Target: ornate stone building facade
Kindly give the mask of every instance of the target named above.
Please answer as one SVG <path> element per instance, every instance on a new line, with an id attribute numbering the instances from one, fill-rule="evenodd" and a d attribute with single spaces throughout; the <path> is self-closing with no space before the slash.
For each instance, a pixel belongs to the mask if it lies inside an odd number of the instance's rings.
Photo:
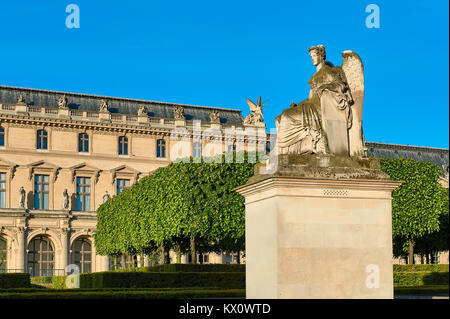
<path id="1" fill-rule="evenodd" d="M 236 109 L 197 106 L 63 92 L 0 86 L 0 271 L 26 271 L 35 276 L 62 274 L 68 264 L 78 264 L 83 272 L 110 270 L 114 262 L 120 262 L 122 267 L 129 261 L 125 257 L 119 260 L 96 254 L 92 235 L 96 229 L 96 210 L 104 201 L 130 186 L 159 167 L 165 166 L 177 157 L 194 156 L 209 156 L 229 151 L 265 149 L 267 139 L 263 123 L 245 124 L 240 110 Z M 448 150 L 399 146 L 367 142 L 368 154 L 378 157 L 392 157 L 409 155 L 432 161 L 441 166 L 448 179 Z M 224 253 L 204 257 L 205 262 L 217 263 L 232 262 L 236 256 Z M 188 256 L 183 256 L 182 261 L 189 262 Z"/>
<path id="2" fill-rule="evenodd" d="M 104 201 L 130 186 L 159 167 L 168 165 L 175 157 L 196 156 L 209 156 L 236 149 L 237 144 L 249 150 L 249 145 L 260 146 L 256 138 L 241 135 L 237 137 L 229 133 L 235 130 L 251 130 L 251 126 L 244 127 L 240 110 L 196 106 L 21 88 L 0 86 L 0 253 L 4 261 L 1 267 L 10 271 L 29 271 L 33 275 L 62 274 L 68 264 L 78 264 L 82 271 L 98 271 L 107 270 L 111 267 L 109 257 L 95 254 L 93 235 L 96 229 L 96 210 Z M 206 262 L 224 262 L 231 257 L 223 254 L 204 257 Z"/>

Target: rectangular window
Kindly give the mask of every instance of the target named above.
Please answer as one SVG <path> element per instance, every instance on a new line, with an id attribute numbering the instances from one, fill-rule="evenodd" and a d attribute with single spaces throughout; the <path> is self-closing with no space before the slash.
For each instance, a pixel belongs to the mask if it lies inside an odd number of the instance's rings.
<path id="1" fill-rule="evenodd" d="M 233 144 L 229 144 L 227 147 L 227 152 L 236 152 L 236 145 L 234 142 Z"/>
<path id="2" fill-rule="evenodd" d="M 4 128 L 0 126 L 0 146 L 4 146 L 5 144 L 5 132 Z"/>
<path id="3" fill-rule="evenodd" d="M 117 179 L 117 195 L 121 192 L 126 189 L 130 186 L 130 180 L 126 179 Z"/>
<path id="4" fill-rule="evenodd" d="M 39 149 L 46 149 L 48 148 L 47 141 L 47 132 L 44 130 L 38 130 L 37 133 L 37 138 L 36 142 L 37 142 L 36 148 Z"/>
<path id="5" fill-rule="evenodd" d="M 6 208 L 6 173 L 0 173 L 0 208 Z"/>
<path id="6" fill-rule="evenodd" d="M 91 193 L 90 178 L 84 177 L 77 177 L 76 182 L 76 210 L 79 211 L 89 211 L 90 209 L 90 195 Z"/>
<path id="7" fill-rule="evenodd" d="M 81 152 L 89 152 L 89 138 L 88 134 L 84 133 L 80 133 L 79 136 L 78 147 L 78 151 Z"/>
<path id="8" fill-rule="evenodd" d="M 34 208 L 37 209 L 49 209 L 49 176 L 47 175 L 35 175 L 34 180 Z"/>
<path id="9" fill-rule="evenodd" d="M 120 136 L 118 140 L 118 154 L 121 155 L 128 155 L 128 138 L 124 136 Z"/>
<path id="10" fill-rule="evenodd" d="M 158 139 L 157 142 L 157 157 L 160 158 L 164 158 L 166 157 L 165 152 L 166 148 L 166 144 L 165 140 L 161 139 Z"/>

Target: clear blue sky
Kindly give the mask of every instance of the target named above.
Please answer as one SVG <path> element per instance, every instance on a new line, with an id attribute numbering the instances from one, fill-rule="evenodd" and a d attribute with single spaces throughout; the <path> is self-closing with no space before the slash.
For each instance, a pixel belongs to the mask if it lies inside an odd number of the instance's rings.
<path id="1" fill-rule="evenodd" d="M 327 59 L 337 65 L 342 63 L 341 52 L 350 49 L 361 55 L 365 69 L 366 91 L 363 120 L 364 130 L 367 141 L 449 148 L 449 30 L 448 1 L 283 1 L 279 0 L 265 1 L 119 1 L 64 0 L 50 1 L 0 1 L 0 84 L 7 85 L 202 105 L 238 108 L 243 110 L 243 116 L 249 113 L 245 98 L 256 100 L 259 95 L 269 100 L 264 111 L 268 127 L 274 127 L 274 118 L 294 100 L 298 102 L 305 99 L 309 93 L 308 81 L 315 71 L 307 51 L 310 45 L 325 44 L 327 51 Z M 368 14 L 365 9 L 370 2 L 379 5 L 381 29 L 368 29 L 364 23 Z M 66 6 L 72 3 L 80 6 L 80 29 L 66 29 Z"/>

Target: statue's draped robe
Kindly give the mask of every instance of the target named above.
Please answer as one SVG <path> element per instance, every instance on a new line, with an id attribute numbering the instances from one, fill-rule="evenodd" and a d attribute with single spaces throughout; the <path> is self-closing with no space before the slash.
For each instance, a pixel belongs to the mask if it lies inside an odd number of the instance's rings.
<path id="1" fill-rule="evenodd" d="M 348 153 L 348 129 L 351 125 L 352 121 L 351 108 L 352 99 L 344 73 L 340 67 L 332 67 L 325 64 L 322 68 L 313 75 L 309 82 L 311 90 L 310 96 L 307 100 L 293 105 L 289 108 L 283 111 L 281 115 L 276 118 L 276 123 L 278 134 L 278 147 L 281 154 L 292 153 L 328 153 L 341 154 Z"/>

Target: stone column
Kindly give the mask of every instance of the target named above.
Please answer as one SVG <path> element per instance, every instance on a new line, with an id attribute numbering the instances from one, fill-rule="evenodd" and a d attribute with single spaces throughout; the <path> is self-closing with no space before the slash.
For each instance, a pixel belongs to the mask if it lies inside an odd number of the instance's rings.
<path id="1" fill-rule="evenodd" d="M 25 267 L 25 256 L 26 236 L 26 228 L 24 227 L 18 227 L 17 230 L 17 237 L 18 243 L 17 250 L 18 248 L 16 264 L 16 269 L 23 270 L 21 271 L 27 272 L 27 270 Z"/>
<path id="2" fill-rule="evenodd" d="M 60 264 L 60 268 L 63 269 L 64 274 L 65 274 L 65 270 L 67 266 L 69 263 L 69 247 L 68 249 L 69 242 L 68 244 L 69 238 L 69 231 L 71 231 L 67 228 L 61 228 L 60 232 L 61 240 L 61 251 Z M 57 273 L 56 275 L 63 275 L 61 272 L 61 274 Z"/>
<path id="3" fill-rule="evenodd" d="M 393 298 L 392 237 L 391 192 L 401 183 L 393 181 L 376 166 L 376 160 L 344 159 L 333 158 L 333 165 L 312 156 L 308 158 L 300 156 L 287 161 L 279 158 L 280 167 L 274 174 L 256 175 L 245 185 L 236 190 L 245 197 L 246 215 L 246 297 L 252 299 L 268 299 L 289 298 L 293 299 L 342 298 Z"/>
<path id="4" fill-rule="evenodd" d="M 95 255 L 96 261 L 96 269 L 92 271 L 98 272 L 105 271 L 109 271 L 109 260 L 108 256 Z"/>

